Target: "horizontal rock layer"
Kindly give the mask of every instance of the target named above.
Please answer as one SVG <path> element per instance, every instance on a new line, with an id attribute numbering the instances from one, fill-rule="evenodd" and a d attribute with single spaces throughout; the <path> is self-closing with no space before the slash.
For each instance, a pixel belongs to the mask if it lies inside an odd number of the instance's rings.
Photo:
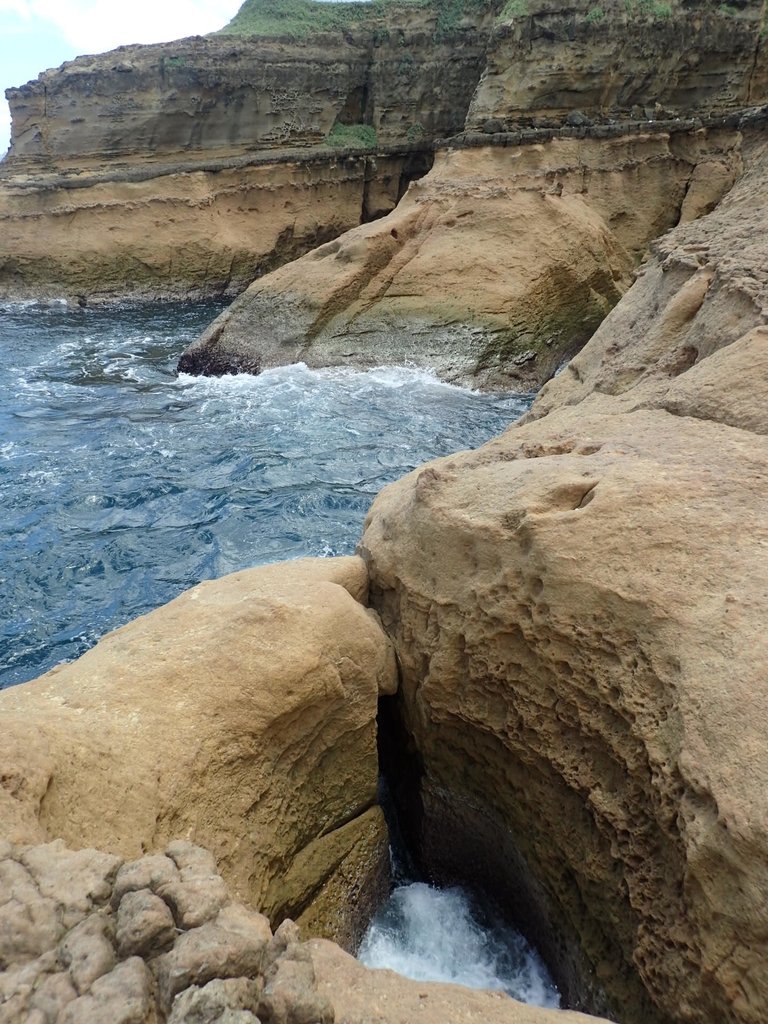
<path id="1" fill-rule="evenodd" d="M 521 914 L 576 1004 L 609 1011 L 624 1023 L 673 1022 L 760 1024 L 768 1012 L 768 875 L 766 638 L 768 543 L 764 496 L 768 482 L 768 423 L 764 401 L 768 338 L 765 270 L 768 161 L 764 143 L 744 148 L 746 172 L 715 213 L 676 229 L 659 242 L 638 280 L 575 361 L 544 389 L 525 422 L 479 450 L 437 461 L 384 490 L 372 507 L 362 544 L 372 578 L 372 601 L 395 640 L 402 677 L 402 749 L 410 749 L 410 773 L 421 777 L 418 794 L 405 800 L 424 861 L 441 877 L 477 876 Z"/>
<path id="2" fill-rule="evenodd" d="M 233 891 L 278 921 L 284 914 L 311 913 L 314 933 L 340 938 L 353 947 L 387 881 L 387 832 L 375 800 L 378 777 L 375 716 L 379 691 L 396 686 L 392 654 L 373 614 L 362 606 L 367 583 L 361 561 L 348 559 L 299 561 L 247 571 L 196 587 L 162 608 L 110 634 L 78 661 L 56 668 L 38 680 L 0 693 L 0 837 L 22 844 L 60 838 L 72 846 L 91 845 L 126 858 L 157 850 L 179 835 L 207 845 Z"/>
<path id="3" fill-rule="evenodd" d="M 508 0 L 499 17 L 499 25 L 490 42 L 486 65 L 469 109 L 466 127 L 480 129 L 490 120 L 505 126 L 560 121 L 576 111 L 584 118 L 617 119 L 632 111 L 645 118 L 674 115 L 710 114 L 760 103 L 766 96 L 768 76 L 764 2 L 723 4 L 715 0 L 573 0 L 565 5 L 561 0 Z"/>
<path id="4" fill-rule="evenodd" d="M 355 229 L 253 283 L 183 356 L 179 368 L 192 372 L 251 371 L 300 360 L 315 366 L 333 364 L 365 366 L 406 362 L 433 369 L 446 379 L 486 387 L 516 387 L 540 384 L 583 343 L 628 286 L 634 260 L 650 240 L 674 224 L 712 208 L 740 170 L 742 135 L 736 128 L 631 134 L 599 139 L 558 137 L 528 144 L 440 150 L 433 170 L 413 186 L 387 218 Z"/>
<path id="5" fill-rule="evenodd" d="M 392 5 L 397 13 L 389 21 L 374 8 L 370 26 L 352 26 L 346 33 L 318 33 L 300 41 L 221 35 L 146 46 L 126 46 L 102 55 L 79 58 L 40 75 L 37 80 L 6 92 L 14 119 L 7 169 L 76 167 L 116 160 L 141 161 L 239 153 L 274 147 L 315 146 L 321 144 L 336 123 L 372 126 L 380 143 L 426 140 L 460 130 L 482 66 L 486 42 L 476 22 L 490 17 L 479 10 L 474 23 L 456 27 L 448 39 L 436 35 L 436 14 L 430 7 Z"/>
<path id="6" fill-rule="evenodd" d="M 15 178 L 0 190 L 0 296 L 17 299 L 84 296 L 87 302 L 135 296 L 143 298 L 188 298 L 238 294 L 257 276 L 356 225 L 391 211 L 414 174 L 424 173 L 424 159 L 417 154 L 339 156 L 329 151 L 309 159 L 297 153 L 281 162 L 255 158 L 244 162 L 226 161 L 192 170 L 179 165 L 165 167 L 162 174 L 131 173 L 126 169 L 69 178 L 59 175 Z"/>

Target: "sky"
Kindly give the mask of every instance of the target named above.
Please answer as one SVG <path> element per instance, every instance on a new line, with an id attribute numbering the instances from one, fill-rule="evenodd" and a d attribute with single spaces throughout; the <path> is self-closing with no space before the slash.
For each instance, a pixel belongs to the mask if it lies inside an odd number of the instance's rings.
<path id="1" fill-rule="evenodd" d="M 0 0 L 0 157 L 6 153 L 10 136 L 10 115 L 4 95 L 5 88 L 22 85 L 39 74 L 79 55 L 99 53 L 123 44 L 161 42 L 198 34 L 206 34 L 224 26 L 241 6 L 242 0 L 131 0 L 123 4 L 101 0 Z"/>

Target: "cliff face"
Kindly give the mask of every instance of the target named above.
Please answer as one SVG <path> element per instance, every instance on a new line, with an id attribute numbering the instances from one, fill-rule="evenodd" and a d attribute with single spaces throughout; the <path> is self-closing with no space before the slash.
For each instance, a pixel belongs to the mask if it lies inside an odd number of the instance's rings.
<path id="1" fill-rule="evenodd" d="M 742 133 L 732 129 L 684 131 L 675 123 L 666 131 L 606 134 L 598 140 L 543 132 L 537 142 L 489 146 L 490 137 L 480 136 L 477 147 L 441 150 L 431 173 L 413 185 L 394 211 L 384 219 L 358 228 L 253 283 L 182 356 L 179 369 L 192 373 L 250 372 L 300 360 L 312 365 L 371 365 L 405 361 L 430 368 L 448 380 L 491 388 L 540 386 L 591 334 L 630 284 L 632 265 L 647 243 L 681 219 L 694 217 L 712 207 L 731 184 L 741 165 Z"/>
<path id="2" fill-rule="evenodd" d="M 12 148 L 0 171 L 0 294 L 18 298 L 85 295 L 88 300 L 130 296 L 151 298 L 236 294 L 261 274 L 360 223 L 390 212 L 411 180 L 429 168 L 433 138 L 460 130 L 482 65 L 486 38 L 479 26 L 491 15 L 482 9 L 441 36 L 434 8 L 393 6 L 387 17 L 371 7 L 371 18 L 346 32 L 320 33 L 308 41 L 230 36 L 187 39 L 169 45 L 125 47 L 105 55 L 81 58 L 8 93 L 13 115 Z"/>
<path id="3" fill-rule="evenodd" d="M 414 174 L 422 172 L 425 158 L 417 152 L 342 156 L 328 150 L 321 154 L 283 153 L 281 157 L 258 157 L 203 163 L 196 169 L 165 168 L 168 173 L 146 172 L 136 166 L 78 175 L 75 179 L 54 175 L 43 182 L 22 177 L 9 179 L 0 191 L 0 292 L 19 298 L 83 295 L 87 298 L 186 297 L 238 294 L 257 276 L 360 223 L 391 211 Z"/>
<path id="4" fill-rule="evenodd" d="M 609 124 L 614 119 L 724 114 L 761 100 L 767 80 L 762 4 L 634 0 L 605 1 L 510 0 L 507 4 L 469 0 L 449 4 L 415 3 L 342 6 L 331 16 L 326 5 L 306 3 L 300 13 L 309 20 L 292 22 L 295 6 L 249 0 L 225 34 L 159 46 L 124 47 L 105 55 L 81 58 L 8 93 L 13 115 L 12 151 L 0 167 L 0 294 L 6 297 L 83 294 L 93 297 L 233 294 L 253 278 L 356 225 L 390 210 L 408 183 L 427 169 L 435 139 L 482 131 L 492 137 L 521 125 Z M 584 329 L 569 338 L 570 348 L 582 342 L 595 322 L 600 299 Z M 329 138 L 346 146 L 343 165 L 323 147 Z M 477 323 L 485 349 L 488 325 Z"/>
<path id="5" fill-rule="evenodd" d="M 7 94 L 14 120 L 7 169 L 79 168 L 107 161 L 139 162 L 227 155 L 278 147 L 316 146 L 325 140 L 335 123 L 372 125 L 381 144 L 424 141 L 459 131 L 483 65 L 486 39 L 478 27 L 456 28 L 449 39 L 436 38 L 436 16 L 416 7 L 394 25 L 379 17 L 368 27 L 337 34 L 320 33 L 303 42 L 222 36 L 186 39 L 172 44 L 124 47 L 103 55 L 76 59 Z"/>
<path id="6" fill-rule="evenodd" d="M 558 122 L 576 109 L 587 118 L 622 119 L 631 114 L 641 119 L 674 116 L 708 115 L 753 105 L 766 96 L 765 2 L 724 4 L 709 0 L 661 2 L 657 0 L 602 0 L 586 3 L 551 0 L 511 0 L 505 6 L 490 45 L 486 66 L 470 106 L 466 127 L 480 130 L 491 119 L 503 126 Z"/>
<path id="7" fill-rule="evenodd" d="M 714 213 L 676 228 L 654 245 L 638 279 L 580 354 L 541 393 L 526 420 L 479 450 L 437 461 L 386 489 L 373 504 L 362 543 L 371 574 L 373 603 L 396 644 L 402 676 L 397 749 L 411 752 L 400 782 L 410 826 L 426 865 L 444 879 L 472 873 L 519 911 L 557 969 L 571 1000 L 627 1023 L 762 1024 L 768 1012 L 766 875 L 768 758 L 765 617 L 768 536 L 763 505 L 768 468 L 765 392 L 768 361 L 768 283 L 767 279 L 768 147 L 763 138 L 745 147 L 746 172 Z"/>

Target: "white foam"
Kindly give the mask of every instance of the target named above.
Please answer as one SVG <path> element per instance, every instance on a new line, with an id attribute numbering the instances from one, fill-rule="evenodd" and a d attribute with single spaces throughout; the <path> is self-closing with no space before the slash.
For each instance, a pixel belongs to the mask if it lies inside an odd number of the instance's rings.
<path id="1" fill-rule="evenodd" d="M 361 963 L 374 968 L 388 968 L 414 980 L 456 983 L 470 988 L 501 990 L 523 1002 L 544 1007 L 560 1007 L 559 996 L 540 958 L 519 934 L 506 927 L 485 928 L 477 921 L 467 892 L 459 887 L 441 890 L 422 883 L 413 883 L 395 888 L 388 904 L 375 917 L 364 937 L 358 956 Z"/>

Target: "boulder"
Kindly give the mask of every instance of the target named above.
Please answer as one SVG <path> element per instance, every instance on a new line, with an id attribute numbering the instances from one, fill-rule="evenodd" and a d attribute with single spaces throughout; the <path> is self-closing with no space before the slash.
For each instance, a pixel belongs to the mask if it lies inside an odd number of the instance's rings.
<path id="1" fill-rule="evenodd" d="M 305 560 L 243 572 L 193 588 L 168 605 L 112 633 L 78 661 L 58 667 L 39 680 L 1 692 L 0 703 L 0 836 L 26 844 L 59 836 L 72 846 L 96 846 L 128 859 L 159 850 L 180 835 L 206 844 L 214 856 L 194 860 L 185 844 L 176 842 L 143 866 L 120 868 L 117 902 L 128 891 L 148 888 L 169 903 L 179 925 L 190 927 L 217 914 L 224 896 L 217 869 L 236 891 L 279 921 L 287 905 L 296 916 L 308 909 L 317 890 L 334 888 L 323 919 L 316 915 L 312 922 L 321 934 L 352 934 L 369 915 L 387 867 L 387 834 L 376 799 L 378 770 L 375 717 L 379 693 L 396 687 L 394 657 L 374 614 L 363 607 L 367 583 L 363 562 L 353 557 L 328 560 Z M 120 861 L 103 853 L 76 897 L 83 906 L 103 897 L 104 871 L 113 882 Z M 47 868 L 35 852 L 23 864 L 39 882 L 41 900 L 48 896 Z M 297 860 L 304 866 L 294 890 L 286 883 Z M 38 914 L 36 928 L 49 928 Z"/>
<path id="2" fill-rule="evenodd" d="M 367 366 L 404 362 L 432 369 L 447 380 L 488 388 L 539 386 L 584 343 L 630 284 L 633 260 L 650 240 L 677 222 L 698 164 L 705 162 L 711 174 L 687 205 L 687 217 L 703 211 L 729 188 L 740 166 L 741 135 L 737 131 L 681 132 L 618 136 L 608 139 L 545 138 L 514 146 L 490 145 L 484 135 L 479 148 L 440 150 L 431 173 L 413 184 L 396 209 L 385 218 L 354 229 L 256 281 L 183 353 L 178 369 L 193 373 L 257 372 L 284 363 Z"/>
<path id="3" fill-rule="evenodd" d="M 401 772 L 419 780 L 415 796 L 401 777 L 405 810 L 424 863 L 440 877 L 473 876 L 514 908 L 550 962 L 570 1004 L 614 1014 L 624 1023 L 761 1024 L 768 1018 L 768 811 L 768 690 L 767 679 L 768 477 L 768 288 L 768 156 L 760 145 L 745 152 L 747 172 L 714 214 L 678 228 L 658 243 L 638 280 L 579 356 L 543 390 L 526 420 L 479 450 L 434 462 L 387 488 L 372 506 L 361 546 L 371 574 L 371 599 L 395 641 L 402 675 L 402 698 L 393 721 Z"/>

